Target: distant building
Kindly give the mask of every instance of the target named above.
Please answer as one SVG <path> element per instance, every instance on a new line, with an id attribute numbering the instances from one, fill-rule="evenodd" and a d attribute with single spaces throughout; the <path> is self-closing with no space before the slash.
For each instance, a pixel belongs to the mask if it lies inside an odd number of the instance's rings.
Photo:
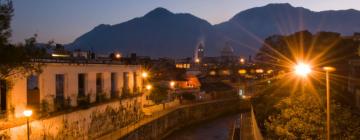
<path id="1" fill-rule="evenodd" d="M 231 63 L 238 63 L 239 61 L 238 57 L 235 55 L 234 50 L 229 43 L 226 43 L 224 47 L 222 48 L 220 54 L 221 54 L 220 58 L 221 56 L 221 62 L 224 63 L 228 64 Z"/>

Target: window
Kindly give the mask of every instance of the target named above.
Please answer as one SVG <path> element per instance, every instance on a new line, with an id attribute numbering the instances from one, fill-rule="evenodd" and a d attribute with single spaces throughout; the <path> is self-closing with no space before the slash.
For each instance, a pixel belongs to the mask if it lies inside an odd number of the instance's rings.
<path id="1" fill-rule="evenodd" d="M 78 96 L 80 97 L 84 97 L 86 93 L 85 94 L 86 90 L 86 79 L 87 75 L 83 73 L 79 73 L 81 74 L 78 74 Z"/>
<path id="2" fill-rule="evenodd" d="M 39 105 L 40 103 L 40 98 L 39 83 L 38 76 L 32 75 L 28 77 L 27 78 L 27 102 L 28 106 L 35 107 Z"/>
<path id="3" fill-rule="evenodd" d="M 134 80 L 133 85 L 133 91 L 136 92 L 137 92 L 138 89 L 137 88 L 138 83 L 137 78 L 137 74 L 135 71 L 133 74 L 133 82 Z"/>
<path id="4" fill-rule="evenodd" d="M 7 85 L 5 80 L 0 80 L 0 113 L 5 112 L 7 108 L 6 107 L 7 101 L 6 97 L 7 89 Z"/>
<path id="5" fill-rule="evenodd" d="M 111 73 L 111 96 L 112 98 L 117 96 L 117 73 L 113 73 L 115 72 Z"/>
<path id="6" fill-rule="evenodd" d="M 97 73 L 96 76 L 96 94 L 98 95 L 102 93 L 103 91 L 103 77 L 102 73 Z"/>
<path id="7" fill-rule="evenodd" d="M 128 94 L 129 92 L 129 73 L 128 72 L 124 72 L 123 75 L 123 92 L 124 94 Z"/>
<path id="8" fill-rule="evenodd" d="M 64 98 L 64 88 L 65 84 L 64 81 L 65 83 L 64 75 L 62 74 L 56 74 L 56 84 L 55 82 L 56 86 L 55 84 L 56 88 L 56 98 Z"/>

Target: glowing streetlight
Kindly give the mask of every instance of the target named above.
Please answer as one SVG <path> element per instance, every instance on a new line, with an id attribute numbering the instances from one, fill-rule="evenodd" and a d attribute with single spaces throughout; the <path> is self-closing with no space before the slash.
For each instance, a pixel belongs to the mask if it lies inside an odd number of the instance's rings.
<path id="1" fill-rule="evenodd" d="M 148 77 L 148 73 L 147 72 L 143 72 L 142 75 L 142 76 L 144 79 Z"/>
<path id="2" fill-rule="evenodd" d="M 153 89 L 152 88 L 152 85 L 148 84 L 147 86 L 146 84 L 146 89 L 149 90 Z"/>
<path id="3" fill-rule="evenodd" d="M 33 116 L 32 115 L 32 110 L 26 110 L 23 112 L 24 116 L 29 117 Z"/>
<path id="4" fill-rule="evenodd" d="M 296 74 L 300 76 L 305 77 L 312 71 L 310 65 L 308 64 L 303 63 L 299 63 L 294 67 L 295 71 L 295 75 Z"/>
<path id="5" fill-rule="evenodd" d="M 33 111 L 32 113 L 32 110 L 25 110 L 23 113 L 27 120 L 27 139 L 29 140 L 30 138 L 30 134 L 29 127 L 30 129 L 29 123 L 29 119 L 32 115 Z"/>
<path id="6" fill-rule="evenodd" d="M 326 73 L 326 93 L 327 99 L 326 97 L 327 101 L 327 140 L 330 140 L 330 80 L 329 73 L 335 71 L 336 69 L 334 67 L 326 66 L 324 67 L 323 68 L 323 69 Z"/>

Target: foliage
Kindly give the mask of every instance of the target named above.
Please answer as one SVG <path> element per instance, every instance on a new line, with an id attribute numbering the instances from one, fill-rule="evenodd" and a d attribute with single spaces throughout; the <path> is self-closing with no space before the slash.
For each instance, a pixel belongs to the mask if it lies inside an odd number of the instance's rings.
<path id="1" fill-rule="evenodd" d="M 77 96 L 77 100 L 78 106 L 82 107 L 83 108 L 88 108 L 90 105 L 90 97 L 91 93 L 86 94 L 88 95 L 82 96 Z"/>
<path id="2" fill-rule="evenodd" d="M 275 107 L 275 108 L 281 112 L 269 116 L 269 117 L 265 124 L 268 136 L 271 138 L 280 139 L 324 139 L 326 136 L 326 111 L 324 105 L 319 102 L 318 98 L 315 98 L 314 95 L 305 93 L 303 94 L 295 94 L 291 96 L 280 101 Z M 348 107 L 342 106 L 338 103 L 332 102 L 331 105 L 331 132 L 332 138 L 343 139 L 353 139 L 360 138 L 360 121 L 357 119 L 359 116 L 354 115 Z"/>
<path id="3" fill-rule="evenodd" d="M 282 69 L 292 63 L 295 63 L 297 60 L 302 59 L 306 61 L 311 61 L 317 63 L 317 65 L 331 65 L 342 69 L 336 71 L 346 71 L 346 67 L 348 60 L 356 55 L 357 49 L 359 43 L 351 39 L 341 37 L 339 33 L 327 32 L 320 32 L 316 34 L 312 34 L 307 31 L 302 31 L 287 36 L 275 35 L 269 37 L 264 40 L 264 45 L 260 49 L 256 56 L 258 64 L 276 69 Z"/>
<path id="4" fill-rule="evenodd" d="M 154 101 L 156 103 L 160 103 L 164 101 L 168 98 L 168 93 L 169 87 L 165 85 L 154 85 L 153 89 L 151 91 L 149 96 L 150 100 Z"/>
<path id="5" fill-rule="evenodd" d="M 50 106 L 47 100 L 43 99 L 41 102 L 41 111 L 42 115 L 44 115 L 48 116 L 50 111 Z"/>
<path id="6" fill-rule="evenodd" d="M 324 92 L 310 92 L 310 91 L 290 93 L 289 88 L 294 88 L 290 86 L 279 86 L 280 82 L 273 82 L 273 86 L 269 87 L 254 97 L 253 101 L 252 101 L 255 108 L 256 117 L 265 135 L 270 139 L 324 139 L 326 135 L 325 126 L 326 128 L 326 104 L 324 94 L 318 94 Z M 356 119 L 360 116 L 355 115 L 350 108 L 338 102 L 333 101 L 331 105 L 331 134 L 333 138 L 344 139 L 355 139 L 360 137 L 360 120 Z M 340 94 L 333 91 L 332 94 Z"/>
<path id="7" fill-rule="evenodd" d="M 323 139 L 325 136 L 325 114 L 324 110 L 319 103 L 317 99 L 312 97 L 307 94 L 299 94 L 297 95 L 293 95 L 282 100 L 277 104 L 275 105 L 275 109 L 279 110 L 280 112 L 270 116 L 265 123 L 265 128 L 266 126 L 267 133 L 270 138 L 281 139 Z"/>
<path id="8" fill-rule="evenodd" d="M 6 44 L 8 44 L 8 39 L 11 35 L 11 31 L 10 27 L 11 23 L 11 19 L 13 15 L 14 10 L 13 7 L 12 1 L 8 0 L 0 0 L 0 45 L 2 46 Z"/>
<path id="9" fill-rule="evenodd" d="M 24 44 L 16 44 L 18 45 L 9 44 L 8 40 L 11 35 L 10 25 L 13 14 L 13 10 L 12 1 L 8 0 L 0 0 L 0 57 L 1 55 L 0 64 L 0 79 L 6 79 L 10 76 L 19 75 L 25 75 L 29 73 L 36 73 L 40 72 L 41 64 L 32 63 L 28 63 L 34 58 L 38 58 L 44 56 L 46 53 L 45 49 L 42 49 L 35 47 L 36 41 L 36 35 L 26 40 Z"/>
<path id="10" fill-rule="evenodd" d="M 193 93 L 187 92 L 189 93 L 182 93 L 182 95 L 181 95 L 183 99 L 188 100 L 195 100 L 196 98 L 196 97 Z"/>

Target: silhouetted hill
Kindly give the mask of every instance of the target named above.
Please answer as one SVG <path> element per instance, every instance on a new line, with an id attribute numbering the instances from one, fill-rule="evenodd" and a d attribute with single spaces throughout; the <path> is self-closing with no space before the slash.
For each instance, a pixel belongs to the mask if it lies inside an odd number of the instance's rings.
<path id="1" fill-rule="evenodd" d="M 249 46 L 257 48 L 260 46 L 265 37 L 275 34 L 289 34 L 303 30 L 308 30 L 312 32 L 325 31 L 338 32 L 344 35 L 348 35 L 360 30 L 360 12 L 352 9 L 348 10 L 330 11 L 315 12 L 301 7 L 294 7 L 286 3 L 284 4 L 269 4 L 263 7 L 252 8 L 241 12 L 237 14 L 228 21 L 214 26 L 215 28 L 222 33 L 241 46 Z"/>
<path id="2" fill-rule="evenodd" d="M 143 55 L 158 57 L 187 57 L 192 55 L 196 45 L 202 41 L 205 43 L 205 55 L 211 56 L 215 56 L 219 55 L 220 48 L 224 46 L 226 41 L 229 41 L 237 54 L 254 54 L 261 45 L 264 38 L 274 34 L 288 34 L 302 30 L 308 30 L 312 32 L 323 31 L 327 31 L 338 32 L 347 35 L 360 31 L 360 12 L 352 9 L 348 10 L 328 11 L 315 12 L 301 7 L 294 7 L 289 4 L 270 4 L 265 6 L 248 9 L 237 14 L 232 18 L 229 21 L 213 26 L 206 21 L 189 14 L 175 14 L 163 8 L 157 8 L 142 17 L 133 19 L 126 22 L 114 25 L 100 25 L 76 39 L 74 42 L 68 45 L 74 48 L 86 50 L 92 50 L 101 53 L 109 53 L 116 50 L 127 54 L 133 52 Z"/>
<path id="3" fill-rule="evenodd" d="M 140 18 L 136 18 L 126 22 L 115 25 L 99 25 L 89 32 L 76 39 L 70 46 L 81 49 L 88 49 L 102 53 L 108 53 L 117 50 L 125 53 L 126 54 L 133 52 L 144 55 L 160 57 L 164 56 L 175 57 L 192 56 L 195 46 L 201 41 L 205 42 L 207 49 L 207 53 L 214 55 L 216 52 L 216 42 L 220 37 L 217 36 L 211 24 L 206 21 L 189 14 L 175 14 L 163 8 L 157 8 Z"/>

